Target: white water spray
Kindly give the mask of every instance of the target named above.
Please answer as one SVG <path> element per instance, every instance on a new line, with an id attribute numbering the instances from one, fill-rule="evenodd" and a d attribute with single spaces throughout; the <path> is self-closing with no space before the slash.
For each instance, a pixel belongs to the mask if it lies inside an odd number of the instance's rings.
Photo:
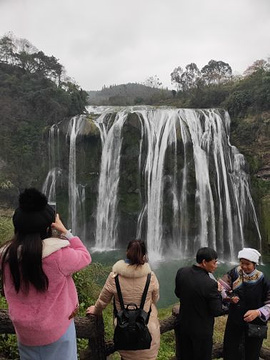
<path id="1" fill-rule="evenodd" d="M 117 210 L 119 174 L 122 139 L 122 128 L 128 113 L 125 111 L 121 111 L 116 114 L 104 112 L 95 122 L 100 131 L 102 146 L 102 154 L 100 171 L 97 208 L 96 217 L 96 228 L 95 249 L 100 251 L 115 249 L 117 238 L 117 227 L 118 223 Z"/>

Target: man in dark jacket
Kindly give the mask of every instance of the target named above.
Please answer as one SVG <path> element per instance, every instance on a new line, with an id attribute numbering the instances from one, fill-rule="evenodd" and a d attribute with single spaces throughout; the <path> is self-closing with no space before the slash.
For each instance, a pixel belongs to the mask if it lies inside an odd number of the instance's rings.
<path id="1" fill-rule="evenodd" d="M 213 340 L 212 339 L 213 335 L 214 317 L 224 314 L 222 307 L 222 298 L 218 288 L 218 283 L 208 275 L 215 271 L 217 267 L 217 254 L 215 250 L 207 247 L 205 247 L 198 250 L 196 257 L 197 264 L 190 267 L 180 268 L 177 273 L 175 281 L 175 294 L 180 300 L 180 310 L 176 330 L 176 352 L 178 360 L 211 360 Z"/>

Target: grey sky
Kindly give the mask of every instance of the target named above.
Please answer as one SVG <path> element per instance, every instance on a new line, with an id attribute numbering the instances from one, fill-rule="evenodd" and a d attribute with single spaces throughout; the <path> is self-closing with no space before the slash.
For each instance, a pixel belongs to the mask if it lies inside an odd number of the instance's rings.
<path id="1" fill-rule="evenodd" d="M 241 73 L 256 60 L 270 57 L 270 0 L 132 0 L 56 0 L 0 0 L 0 37 L 10 31 L 17 37 L 26 39 L 49 56 L 54 55 L 66 69 L 68 74 L 85 90 L 99 90 L 104 85 L 120 84 L 131 82 L 144 82 L 147 77 L 157 75 L 164 86 L 171 88 L 170 74 L 177 65 L 183 67 L 194 61 L 200 69 L 212 59 L 221 60 L 230 64 L 234 73 Z"/>

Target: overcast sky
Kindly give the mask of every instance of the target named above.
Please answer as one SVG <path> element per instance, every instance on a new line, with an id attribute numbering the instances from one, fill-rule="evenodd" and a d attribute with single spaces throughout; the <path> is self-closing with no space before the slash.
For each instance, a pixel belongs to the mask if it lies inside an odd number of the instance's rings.
<path id="1" fill-rule="evenodd" d="M 143 83 L 148 77 L 158 75 L 164 87 L 172 88 L 170 74 L 174 68 L 179 66 L 183 68 L 194 61 L 200 69 L 211 60 L 221 60 L 230 64 L 234 73 L 241 73 L 256 60 L 270 58 L 270 0 L 102 0 L 0 0 L 0 37 L 10 31 L 17 37 L 26 39 L 48 56 L 54 55 L 65 68 L 69 76 L 85 90 L 100 90 L 103 85 L 121 84 L 131 82 Z"/>

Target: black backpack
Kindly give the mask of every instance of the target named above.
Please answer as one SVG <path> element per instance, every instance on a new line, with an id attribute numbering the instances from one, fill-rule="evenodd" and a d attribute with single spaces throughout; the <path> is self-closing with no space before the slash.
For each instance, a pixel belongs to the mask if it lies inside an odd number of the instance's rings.
<path id="1" fill-rule="evenodd" d="M 124 305 L 123 299 L 119 282 L 118 275 L 115 278 L 116 287 L 119 299 L 121 310 L 117 311 L 115 304 L 115 298 L 114 301 L 114 313 L 117 320 L 117 324 L 115 328 L 114 335 L 114 342 L 115 350 L 136 350 L 149 349 L 151 345 L 152 338 L 147 326 L 149 319 L 151 311 L 151 306 L 148 313 L 143 310 L 147 292 L 150 284 L 151 273 L 147 274 L 147 278 L 143 294 L 141 299 L 141 303 L 139 309 L 135 303 L 130 303 L 125 306 Z"/>

